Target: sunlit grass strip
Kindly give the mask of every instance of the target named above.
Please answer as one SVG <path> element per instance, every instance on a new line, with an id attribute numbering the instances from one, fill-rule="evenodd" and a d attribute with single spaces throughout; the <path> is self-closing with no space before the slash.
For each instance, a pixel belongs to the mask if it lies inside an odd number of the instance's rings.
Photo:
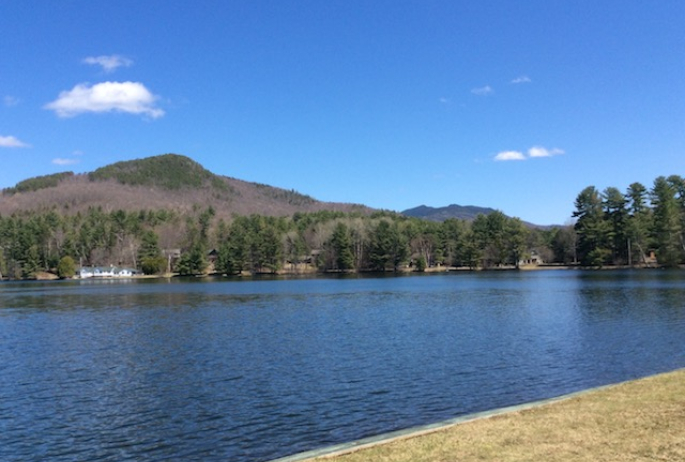
<path id="1" fill-rule="evenodd" d="M 403 462 L 492 461 L 503 462 L 526 461 L 685 461 L 685 368 L 674 372 L 606 387 L 547 402 L 546 404 L 484 416 L 462 423 L 453 423 L 438 429 L 424 428 L 417 433 L 400 435 L 381 443 L 369 441 L 365 445 L 345 448 L 338 452 L 307 460 L 324 460 L 338 462 Z"/>

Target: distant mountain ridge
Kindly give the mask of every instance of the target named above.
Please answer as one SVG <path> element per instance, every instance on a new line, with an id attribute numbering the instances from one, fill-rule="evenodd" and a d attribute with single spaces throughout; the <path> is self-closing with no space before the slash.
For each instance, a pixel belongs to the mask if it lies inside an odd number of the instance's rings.
<path id="1" fill-rule="evenodd" d="M 481 214 L 486 215 L 496 211 L 496 209 L 469 205 L 465 206 L 453 204 L 443 207 L 432 207 L 424 205 L 402 211 L 403 215 L 432 221 L 441 222 L 451 218 L 471 221 Z"/>
<path id="2" fill-rule="evenodd" d="M 400 212 L 402 215 L 431 221 L 442 222 L 448 219 L 457 219 L 469 221 L 473 221 L 478 215 L 487 215 L 498 210 L 492 208 L 468 205 L 464 206 L 454 204 L 443 207 L 432 207 L 423 205 Z M 530 228 L 545 229 L 555 225 L 540 225 L 524 221 L 522 222 Z"/>
<path id="3" fill-rule="evenodd" d="M 196 208 L 210 206 L 215 209 L 217 216 L 228 218 L 235 214 L 240 215 L 260 214 L 270 216 L 285 216 L 300 212 L 311 212 L 323 210 L 369 213 L 374 210 L 363 205 L 320 201 L 299 192 L 241 180 L 212 173 L 188 157 L 176 154 L 165 154 L 141 159 L 119 162 L 102 167 L 90 173 L 78 174 L 66 172 L 36 177 L 19 182 L 15 187 L 3 189 L 0 195 L 0 214 L 7 214 L 27 210 L 58 210 L 64 213 L 75 213 L 86 210 L 90 207 L 101 207 L 106 210 L 125 210 L 129 211 L 167 209 L 183 212 Z"/>
<path id="4" fill-rule="evenodd" d="M 219 217 L 229 218 L 234 215 L 248 215 L 287 216 L 299 212 L 331 211 L 372 213 L 375 209 L 359 204 L 318 201 L 310 196 L 294 191 L 215 174 L 190 158 L 179 154 L 164 154 L 135 160 L 117 162 L 83 174 L 64 172 L 30 178 L 17 183 L 14 187 L 3 189 L 0 195 L 0 214 L 7 215 L 21 211 L 35 211 L 56 210 L 62 213 L 78 213 L 92 207 L 101 207 L 105 210 L 120 210 L 131 211 L 169 209 L 183 213 L 197 208 L 211 206 Z M 433 207 L 422 205 L 399 213 L 406 216 L 435 221 L 443 221 L 450 218 L 473 220 L 477 215 L 493 213 L 496 209 L 474 206 L 464 206 L 454 204 L 444 207 Z"/>

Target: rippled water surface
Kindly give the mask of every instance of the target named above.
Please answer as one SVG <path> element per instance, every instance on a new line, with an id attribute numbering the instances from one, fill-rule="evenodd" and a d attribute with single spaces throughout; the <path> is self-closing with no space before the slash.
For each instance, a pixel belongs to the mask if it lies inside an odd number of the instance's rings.
<path id="1" fill-rule="evenodd" d="M 660 271 L 543 271 L 535 272 L 467 273 L 403 277 L 267 280 L 175 280 L 0 283 L 0 461 L 263 461 L 310 449 L 441 420 L 468 413 L 544 398 L 685 366 L 685 273 Z"/>

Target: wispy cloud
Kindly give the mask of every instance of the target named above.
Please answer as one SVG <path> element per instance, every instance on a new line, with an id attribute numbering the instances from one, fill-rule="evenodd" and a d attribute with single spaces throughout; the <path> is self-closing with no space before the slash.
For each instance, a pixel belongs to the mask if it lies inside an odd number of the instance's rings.
<path id="1" fill-rule="evenodd" d="M 486 85 L 486 86 L 475 88 L 474 87 L 471 91 L 472 94 L 480 96 L 486 96 L 491 94 L 494 93 L 494 89 L 489 85 Z"/>
<path id="2" fill-rule="evenodd" d="M 71 90 L 61 92 L 56 100 L 45 105 L 45 109 L 53 110 L 60 118 L 72 117 L 84 113 L 95 113 L 118 112 L 143 115 L 153 118 L 159 118 L 165 114 L 163 110 L 156 107 L 157 96 L 153 95 L 141 82 L 104 82 L 90 86 L 86 84 L 78 84 Z"/>
<path id="3" fill-rule="evenodd" d="M 511 160 L 521 161 L 533 158 L 551 157 L 557 155 L 564 154 L 564 150 L 557 148 L 548 149 L 541 146 L 534 146 L 527 150 L 527 155 L 519 151 L 504 151 L 495 155 L 494 160 L 497 161 L 513 161 Z"/>
<path id="4" fill-rule="evenodd" d="M 557 155 L 564 154 L 564 150 L 557 148 L 548 149 L 540 146 L 534 146 L 529 149 L 528 152 L 529 157 L 533 158 L 544 157 L 551 157 Z"/>
<path id="5" fill-rule="evenodd" d="M 513 160 L 517 161 L 521 161 L 526 159 L 525 155 L 521 152 L 517 151 L 504 151 L 497 154 L 494 159 L 496 161 L 511 161 Z"/>
<path id="6" fill-rule="evenodd" d="M 72 165 L 80 163 L 79 157 L 83 156 L 83 151 L 79 150 L 74 150 L 71 154 L 72 157 L 60 157 L 52 159 L 52 164 L 57 165 L 63 166 Z"/>
<path id="7" fill-rule="evenodd" d="M 18 98 L 8 95 L 7 95 L 3 97 L 3 103 L 6 107 L 10 107 L 18 105 L 20 101 Z"/>
<path id="8" fill-rule="evenodd" d="M 87 57 L 82 60 L 85 64 L 101 66 L 106 73 L 110 73 L 114 71 L 120 67 L 129 67 L 133 64 L 132 60 L 123 56 L 117 55 L 101 55 L 103 56 L 91 57 Z"/>
<path id="9" fill-rule="evenodd" d="M 63 166 L 76 164 L 80 161 L 78 159 L 62 158 L 56 158 L 52 160 L 52 164 Z"/>
<path id="10" fill-rule="evenodd" d="M 527 76 L 523 75 L 511 80 L 510 84 L 519 84 L 530 83 L 533 81 Z"/>
<path id="11" fill-rule="evenodd" d="M 11 148 L 17 148 L 30 147 L 30 145 L 24 142 L 13 136 L 0 136 L 0 147 Z"/>

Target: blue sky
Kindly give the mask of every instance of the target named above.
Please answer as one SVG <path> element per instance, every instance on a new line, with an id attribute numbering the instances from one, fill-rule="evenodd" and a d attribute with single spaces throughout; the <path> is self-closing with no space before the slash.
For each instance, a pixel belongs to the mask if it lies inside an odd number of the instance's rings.
<path id="1" fill-rule="evenodd" d="M 321 200 L 358 203 L 398 211 L 423 204 L 437 207 L 452 204 L 487 206 L 538 224 L 568 222 L 576 195 L 586 186 L 625 188 L 636 180 L 650 187 L 656 176 L 685 173 L 685 2 L 666 0 L 401 1 L 366 0 L 266 1 L 140 1 L 0 0 L 0 187 L 9 187 L 28 177 L 64 171 L 87 172 L 110 163 L 172 152 L 189 156 L 217 174 L 293 189 Z"/>

